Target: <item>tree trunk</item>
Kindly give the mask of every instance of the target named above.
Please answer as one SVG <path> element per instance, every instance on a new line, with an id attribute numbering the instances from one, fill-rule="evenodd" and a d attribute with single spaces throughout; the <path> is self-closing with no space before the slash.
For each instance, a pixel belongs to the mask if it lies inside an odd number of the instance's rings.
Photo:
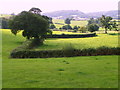
<path id="1" fill-rule="evenodd" d="M 107 28 L 105 28 L 105 34 L 107 34 Z"/>

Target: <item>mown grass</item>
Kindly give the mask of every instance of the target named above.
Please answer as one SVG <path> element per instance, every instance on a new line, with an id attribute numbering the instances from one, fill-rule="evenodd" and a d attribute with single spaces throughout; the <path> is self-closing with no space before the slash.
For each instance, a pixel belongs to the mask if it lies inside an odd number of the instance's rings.
<path id="1" fill-rule="evenodd" d="M 10 51 L 19 46 L 25 39 L 20 34 L 17 36 L 12 35 L 9 30 L 3 30 L 2 36 L 3 34 L 2 45 L 2 51 L 3 63 L 2 61 L 3 67 L 3 77 L 2 75 L 3 80 L 2 81 L 3 88 L 117 88 L 118 86 L 118 56 L 95 56 L 79 57 L 59 58 L 49 58 L 43 59 L 45 58 L 33 59 L 13 59 L 9 58 Z"/>

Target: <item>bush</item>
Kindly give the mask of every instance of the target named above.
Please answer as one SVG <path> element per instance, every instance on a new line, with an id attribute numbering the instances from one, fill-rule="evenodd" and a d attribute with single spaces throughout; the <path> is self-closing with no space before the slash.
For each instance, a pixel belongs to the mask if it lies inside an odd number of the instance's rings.
<path id="1" fill-rule="evenodd" d="M 100 47 L 95 49 L 91 48 L 85 49 L 79 50 L 81 49 L 77 50 L 79 49 L 74 49 L 73 46 L 69 45 L 71 46 L 66 47 L 62 50 L 51 50 L 37 51 L 23 50 L 19 51 L 21 50 L 17 50 L 15 51 L 13 50 L 10 55 L 11 58 L 43 58 L 58 57 L 66 57 L 81 56 L 89 56 L 104 55 L 120 55 L 120 49 L 119 47 L 115 48 L 114 46 L 114 48 L 106 47 L 102 46 L 104 47 Z"/>
<path id="2" fill-rule="evenodd" d="M 70 57 L 74 56 L 74 52 L 75 48 L 70 44 L 68 44 L 64 46 L 63 49 L 63 54 L 66 56 Z"/>
<path id="3" fill-rule="evenodd" d="M 91 33 L 93 34 L 81 34 L 83 35 L 75 34 L 67 34 L 55 35 L 48 35 L 44 37 L 48 38 L 78 38 L 91 37 L 97 36 L 96 33 Z"/>
<path id="4" fill-rule="evenodd" d="M 47 34 L 48 35 L 52 35 L 53 31 L 52 33 L 52 30 L 48 29 Z"/>
<path id="5" fill-rule="evenodd" d="M 88 31 L 93 32 L 98 31 L 99 30 L 99 26 L 95 24 L 91 24 L 87 26 L 88 30 Z"/>
<path id="6" fill-rule="evenodd" d="M 77 26 L 74 26 L 73 29 L 75 30 L 77 30 L 81 27 Z"/>
<path id="7" fill-rule="evenodd" d="M 4 29 L 8 29 L 9 28 L 8 25 L 8 19 L 4 18 L 0 18 L 1 20 L 1 28 Z"/>
<path id="8" fill-rule="evenodd" d="M 48 27 L 51 29 L 53 29 L 57 27 L 53 24 L 52 24 Z"/>
<path id="9" fill-rule="evenodd" d="M 88 31 L 86 27 L 80 27 L 78 30 L 82 33 L 86 33 L 86 31 Z"/>
<path id="10" fill-rule="evenodd" d="M 28 39 L 30 40 L 26 40 L 25 43 L 24 41 L 22 45 L 16 48 L 12 51 L 14 53 L 15 52 L 27 50 L 28 51 L 30 49 L 32 49 L 38 46 L 43 44 L 43 41 L 39 39 Z"/>
<path id="11" fill-rule="evenodd" d="M 70 25 L 66 25 L 64 26 L 60 29 L 65 29 L 66 30 L 70 29 L 71 31 L 72 27 Z"/>

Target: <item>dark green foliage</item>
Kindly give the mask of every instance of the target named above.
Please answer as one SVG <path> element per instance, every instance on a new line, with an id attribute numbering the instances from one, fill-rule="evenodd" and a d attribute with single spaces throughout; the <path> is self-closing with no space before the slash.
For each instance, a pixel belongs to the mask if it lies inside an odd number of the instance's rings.
<path id="1" fill-rule="evenodd" d="M 48 35 L 52 35 L 53 31 L 52 33 L 52 30 L 48 29 L 47 34 Z"/>
<path id="2" fill-rule="evenodd" d="M 86 33 L 87 30 L 88 32 L 87 27 L 83 27 L 85 26 L 81 27 L 77 30 L 80 31 L 82 33 Z"/>
<path id="3" fill-rule="evenodd" d="M 88 20 L 88 25 L 93 24 L 101 25 L 100 24 L 100 23 L 99 19 L 90 18 L 90 20 Z"/>
<path id="4" fill-rule="evenodd" d="M 65 24 L 71 24 L 71 19 L 67 18 L 65 20 Z"/>
<path id="5" fill-rule="evenodd" d="M 67 29 L 67 27 L 66 26 L 62 26 L 61 30 L 62 29 L 68 30 Z"/>
<path id="6" fill-rule="evenodd" d="M 69 49 L 71 48 L 67 49 L 68 52 L 70 50 L 70 51 L 72 50 L 72 52 L 68 53 L 67 51 L 67 53 L 65 52 L 66 50 L 50 50 L 38 51 L 32 51 L 28 50 L 30 51 L 26 50 L 17 50 L 17 49 L 12 51 L 10 55 L 11 58 L 43 58 L 58 57 L 67 57 L 82 56 L 90 56 L 105 55 L 120 55 L 120 48 L 118 47 L 114 48 L 106 47 L 102 46 L 104 47 L 95 48 L 97 49 L 92 48 L 84 49 L 80 50 L 74 49 Z"/>
<path id="7" fill-rule="evenodd" d="M 49 23 L 52 24 L 53 24 L 52 19 L 53 18 L 49 17 Z"/>
<path id="8" fill-rule="evenodd" d="M 114 28 L 117 32 L 118 30 L 118 25 L 115 20 L 112 22 L 112 28 Z"/>
<path id="9" fill-rule="evenodd" d="M 44 37 L 49 38 L 80 38 L 89 37 L 93 37 L 97 36 L 96 33 L 91 33 L 93 34 L 81 34 L 83 35 L 75 34 L 68 34 L 56 35 L 47 35 Z"/>
<path id="10" fill-rule="evenodd" d="M 35 14 L 39 14 L 39 16 L 42 11 L 38 8 L 32 7 L 34 8 L 32 8 L 28 11 Z"/>
<path id="11" fill-rule="evenodd" d="M 42 45 L 43 43 L 42 39 L 29 39 L 31 40 L 26 40 L 25 43 L 24 41 L 22 45 L 16 48 L 11 52 L 14 52 L 19 51 L 32 49 L 38 46 L 38 45 Z"/>
<path id="12" fill-rule="evenodd" d="M 22 12 L 9 21 L 9 25 L 12 33 L 16 35 L 20 30 L 23 30 L 22 35 L 28 39 L 33 38 L 42 38 L 43 35 L 47 34 L 47 32 L 49 25 L 48 20 L 44 18 L 40 15 L 31 13 L 31 12 L 24 11 Z"/>
<path id="13" fill-rule="evenodd" d="M 103 15 L 101 16 L 103 17 L 99 18 L 101 25 L 101 26 L 105 28 L 105 33 L 107 33 L 107 30 L 112 28 L 110 27 L 111 25 L 111 23 L 112 17 L 107 16 L 109 17 L 107 17 Z"/>
<path id="14" fill-rule="evenodd" d="M 70 25 L 66 25 L 61 28 L 67 30 L 70 29 L 71 31 L 72 27 Z"/>
<path id="15" fill-rule="evenodd" d="M 99 30 L 99 26 L 98 26 L 95 24 L 89 24 L 87 27 L 88 31 L 93 32 L 94 32 Z"/>
<path id="16" fill-rule="evenodd" d="M 79 30 L 77 29 L 81 27 L 78 26 L 74 26 L 73 29 L 75 30 Z"/>
<path id="17" fill-rule="evenodd" d="M 43 15 L 42 16 L 43 18 L 47 20 L 49 24 L 53 24 L 52 19 L 53 18 Z"/>
<path id="18" fill-rule="evenodd" d="M 67 44 L 67 45 L 63 47 L 63 54 L 69 57 L 72 56 L 73 56 L 75 48 L 70 44 Z"/>
<path id="19" fill-rule="evenodd" d="M 49 28 L 52 29 L 56 28 L 57 27 L 53 24 L 50 24 Z"/>
<path id="20" fill-rule="evenodd" d="M 1 18 L 1 28 L 4 29 L 8 29 L 9 28 L 8 25 L 8 19 L 4 18 Z"/>

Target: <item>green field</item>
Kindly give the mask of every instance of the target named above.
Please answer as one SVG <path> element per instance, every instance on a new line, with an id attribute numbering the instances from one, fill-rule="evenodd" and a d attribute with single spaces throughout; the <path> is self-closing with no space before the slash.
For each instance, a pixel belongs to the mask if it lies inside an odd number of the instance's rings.
<path id="1" fill-rule="evenodd" d="M 67 39 L 69 38 L 65 39 L 66 38 L 62 39 L 61 38 L 47 39 L 45 40 L 44 45 L 41 46 L 34 50 L 46 50 L 50 49 L 48 50 L 52 49 L 53 50 L 58 49 L 62 49 L 68 45 L 71 44 L 74 48 L 78 49 L 93 48 L 97 48 L 102 46 L 111 47 L 118 47 L 118 35 L 112 35 L 106 34 L 108 35 L 104 34 L 96 34 L 99 35 L 95 37 L 83 38 L 71 38 Z M 53 33 L 59 34 L 60 31 L 56 31 Z M 71 35 L 70 31 L 69 33 L 64 32 L 65 34 L 69 34 L 70 33 Z M 80 34 L 82 33 L 77 33 Z"/>
<path id="2" fill-rule="evenodd" d="M 16 36 L 12 35 L 9 30 L 5 30 L 2 30 L 2 38 L 3 36 L 2 43 L 3 41 L 2 46 L 3 74 L 2 79 L 3 77 L 3 88 L 117 88 L 118 86 L 118 56 L 85 56 L 79 57 L 59 58 L 49 58 L 43 59 L 45 58 L 25 59 L 13 59 L 9 58 L 10 52 L 15 48 L 21 45 L 24 40 L 25 42 L 25 38 L 24 38 L 19 34 Z M 56 41 L 61 42 L 60 44 L 64 42 L 68 42 L 68 43 L 72 41 L 78 46 L 85 46 L 85 42 L 86 44 L 88 42 L 90 46 L 97 43 L 96 42 L 98 39 L 99 43 L 96 44 L 98 45 L 104 44 L 110 46 L 117 46 L 117 36 L 109 35 L 104 35 L 102 34 L 97 37 L 91 38 L 70 39 L 48 39 L 44 42 L 47 43 L 55 43 Z M 81 45 L 76 44 L 77 42 Z M 100 40 L 100 39 L 100 38 L 104 40 Z M 51 45 L 50 48 L 51 50 Z M 55 45 L 54 48 L 56 47 Z M 76 39 L 76 43 L 75 42 Z"/>
<path id="3" fill-rule="evenodd" d="M 63 19 L 53 19 L 53 23 L 54 23 L 57 29 L 58 28 L 59 28 L 63 26 L 64 25 L 59 25 L 62 24 L 67 25 L 65 24 Z M 87 25 L 87 21 L 71 21 L 71 24 L 69 24 L 73 27 L 77 25 L 78 26 L 83 26 Z M 61 24 L 55 24 L 56 23 L 60 22 L 59 23 Z"/>
<path id="4" fill-rule="evenodd" d="M 69 24 L 73 27 L 72 28 L 75 26 L 81 26 L 79 27 L 86 26 L 88 23 L 87 19 L 86 21 L 71 21 L 71 24 Z M 64 25 L 66 25 L 64 21 L 66 20 L 60 19 L 53 19 L 53 24 L 57 27 L 55 28 L 59 28 L 58 29 Z M 105 29 L 101 27 L 100 26 L 99 31 L 96 32 L 98 33 L 104 33 L 104 31 Z M 60 23 L 61 24 L 56 24 L 56 23 Z M 108 32 L 112 32 L 110 31 L 108 30 Z M 119 24 L 118 21 L 117 24 Z M 118 25 L 118 27 L 119 27 L 119 26 Z"/>

